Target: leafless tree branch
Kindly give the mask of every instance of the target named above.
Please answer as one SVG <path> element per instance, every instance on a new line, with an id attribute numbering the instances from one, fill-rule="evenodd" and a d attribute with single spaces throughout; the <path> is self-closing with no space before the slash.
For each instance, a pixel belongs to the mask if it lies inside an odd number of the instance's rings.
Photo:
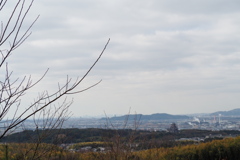
<path id="1" fill-rule="evenodd" d="M 75 80 L 72 78 L 67 76 L 65 83 L 62 85 L 58 84 L 58 89 L 52 93 L 47 90 L 41 91 L 29 106 L 22 106 L 22 100 L 31 89 L 41 82 L 48 72 L 48 68 L 39 79 L 33 82 L 31 75 L 22 77 L 14 78 L 14 72 L 9 70 L 8 61 L 14 50 L 18 48 L 31 34 L 31 29 L 40 16 L 38 15 L 26 29 L 23 29 L 23 25 L 35 0 L 18 0 L 14 2 L 6 0 L 0 0 L 0 15 L 4 10 L 7 4 L 14 4 L 10 14 L 6 22 L 1 20 L 0 31 L 0 52 L 1 56 L 0 63 L 0 70 L 6 74 L 0 76 L 0 124 L 4 126 L 0 134 L 0 139 L 15 128 L 22 125 L 25 121 L 31 117 L 35 118 L 35 125 L 38 126 L 37 116 L 45 117 L 42 122 L 44 128 L 56 128 L 61 126 L 67 116 L 69 106 L 72 104 L 73 100 L 67 101 L 67 96 L 83 92 L 99 84 L 101 80 L 98 82 L 79 91 L 77 88 L 87 76 L 99 60 L 108 46 L 110 40 L 109 38 L 102 51 L 97 58 L 81 78 L 77 77 Z M 56 105 L 59 100 L 63 100 L 63 102 Z M 14 113 L 10 115 L 13 110 Z"/>

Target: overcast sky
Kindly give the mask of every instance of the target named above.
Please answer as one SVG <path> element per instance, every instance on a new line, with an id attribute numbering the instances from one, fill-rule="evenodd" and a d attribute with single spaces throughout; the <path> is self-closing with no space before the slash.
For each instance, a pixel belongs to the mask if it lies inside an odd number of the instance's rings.
<path id="1" fill-rule="evenodd" d="M 104 110 L 108 115 L 127 114 L 130 107 L 132 113 L 150 114 L 155 113 L 183 114 L 196 113 L 204 113 L 240 108 L 240 17 L 240 0 L 197 0 L 193 1 L 188 0 L 86 0 L 36 0 L 25 22 L 26 27 L 40 13 L 40 17 L 32 29 L 32 34 L 22 46 L 16 50 L 11 58 L 11 66 L 15 74 L 22 75 L 32 74 L 34 79 L 43 74 L 46 69 L 51 68 L 45 78 L 32 92 L 48 89 L 52 91 L 57 88 L 57 82 L 63 84 L 67 75 L 75 78 L 84 74 L 101 52 L 108 39 L 112 38 L 106 51 L 96 66 L 78 89 L 82 89 L 102 80 L 100 84 L 90 90 L 74 96 L 74 102 L 70 109 L 74 116 L 96 116 L 104 114 Z"/>

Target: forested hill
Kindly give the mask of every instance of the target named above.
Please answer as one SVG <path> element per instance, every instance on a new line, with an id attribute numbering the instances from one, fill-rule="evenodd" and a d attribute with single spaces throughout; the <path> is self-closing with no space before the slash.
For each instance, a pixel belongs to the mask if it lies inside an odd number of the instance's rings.
<path id="1" fill-rule="evenodd" d="M 117 116 L 109 118 L 111 120 L 140 120 L 138 119 L 143 120 L 169 120 L 174 119 L 172 120 L 181 119 L 187 119 L 191 118 L 185 115 L 173 115 L 165 113 L 157 113 L 155 114 L 148 115 L 138 114 L 132 114 L 121 116 Z M 106 118 L 101 118 L 104 119 Z"/>
<path id="2" fill-rule="evenodd" d="M 220 111 L 212 113 L 209 115 L 213 115 L 217 116 L 215 115 L 229 116 L 240 116 L 240 108 L 236 108 L 238 109 L 235 109 L 227 111 Z"/>
<path id="3" fill-rule="evenodd" d="M 113 137 L 117 135 L 123 138 L 126 138 L 133 135 L 134 132 L 135 141 L 142 141 L 143 139 L 146 141 L 153 140 L 166 140 L 184 138 L 199 137 L 203 137 L 211 135 L 220 135 L 224 136 L 229 135 L 240 135 L 240 131 L 228 130 L 229 131 L 224 130 L 220 131 L 200 130 L 181 130 L 176 134 L 168 132 L 162 131 L 153 132 L 142 130 L 138 130 L 136 131 L 128 129 L 115 130 L 111 129 L 99 129 L 95 128 L 83 129 L 72 128 L 70 129 L 43 130 L 31 131 L 33 130 L 26 130 L 22 132 L 15 133 L 2 138 L 0 141 L 0 143 L 9 143 L 13 142 L 18 143 L 26 143 L 24 142 L 30 143 L 35 142 L 39 138 L 43 138 L 42 141 L 46 143 L 54 143 L 59 140 L 63 143 L 73 143 L 86 142 L 103 141 L 107 138 Z"/>

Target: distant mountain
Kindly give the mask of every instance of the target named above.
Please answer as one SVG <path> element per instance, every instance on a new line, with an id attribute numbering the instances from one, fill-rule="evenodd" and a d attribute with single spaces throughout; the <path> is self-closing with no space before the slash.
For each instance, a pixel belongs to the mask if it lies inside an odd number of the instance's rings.
<path id="1" fill-rule="evenodd" d="M 133 114 L 121 116 L 117 116 L 109 118 L 111 120 L 140 120 L 138 119 L 143 120 L 168 120 L 185 119 L 189 119 L 189 117 L 184 115 L 172 115 L 164 113 L 158 113 L 149 115 L 137 114 Z M 103 118 L 101 119 L 105 119 L 107 118 Z"/>
<path id="2" fill-rule="evenodd" d="M 211 115 L 217 115 L 221 114 L 223 116 L 240 116 L 240 108 L 236 108 L 238 109 L 235 109 L 227 111 L 220 111 L 209 114 Z"/>

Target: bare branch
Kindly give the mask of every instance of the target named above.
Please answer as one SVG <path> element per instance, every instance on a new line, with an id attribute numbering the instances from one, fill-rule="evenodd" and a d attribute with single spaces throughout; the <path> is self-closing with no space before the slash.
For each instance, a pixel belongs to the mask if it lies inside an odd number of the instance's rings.
<path id="1" fill-rule="evenodd" d="M 60 126 L 68 115 L 68 110 L 69 106 L 73 103 L 73 100 L 68 101 L 66 96 L 77 94 L 85 91 L 99 84 L 103 80 L 101 80 L 96 83 L 81 90 L 76 89 L 81 83 L 88 75 L 99 60 L 108 46 L 110 40 L 109 38 L 103 49 L 97 58 L 82 77 L 74 79 L 67 76 L 65 83 L 62 85 L 58 84 L 58 89 L 52 93 L 47 90 L 38 93 L 38 96 L 33 100 L 31 104 L 22 106 L 22 100 L 31 89 L 41 82 L 48 72 L 48 68 L 39 79 L 34 82 L 33 83 L 31 75 L 27 76 L 20 77 L 14 78 L 14 72 L 10 71 L 8 67 L 8 59 L 14 50 L 18 48 L 31 34 L 31 29 L 39 17 L 39 14 L 27 28 L 23 30 L 23 25 L 30 10 L 34 1 L 35 0 L 30 0 L 28 4 L 26 0 L 19 0 L 15 2 L 11 2 L 7 0 L 0 0 L 0 13 L 3 12 L 3 9 L 7 3 L 14 3 L 12 10 L 6 22 L 1 21 L 0 36 L 0 47 L 7 46 L 9 47 L 5 48 L 0 48 L 1 59 L 0 64 L 0 68 L 6 73 L 0 76 L 0 124 L 4 124 L 4 128 L 0 135 L 0 139 L 13 129 L 23 124 L 29 117 L 37 118 L 37 115 L 45 118 L 42 122 L 44 128 L 54 128 Z M 36 119 L 35 124 L 37 127 L 39 124 L 37 120 Z M 62 103 L 59 103 L 61 99 Z M 56 105 L 57 101 L 59 104 Z"/>

